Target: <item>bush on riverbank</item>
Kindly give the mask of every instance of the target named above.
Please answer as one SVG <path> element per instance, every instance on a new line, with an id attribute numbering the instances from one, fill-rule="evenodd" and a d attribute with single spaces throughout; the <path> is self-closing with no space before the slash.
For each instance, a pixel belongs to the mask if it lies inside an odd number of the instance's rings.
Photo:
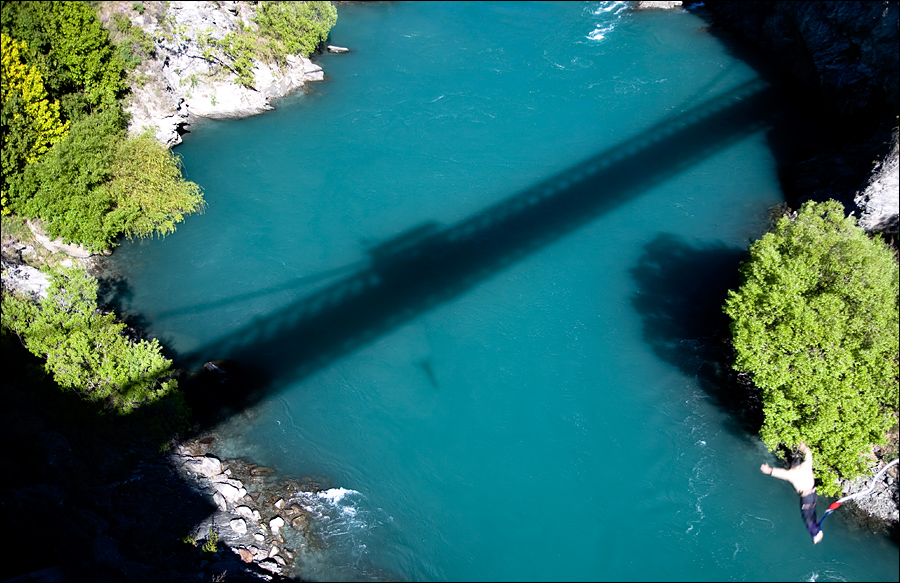
<path id="1" fill-rule="evenodd" d="M 898 354 L 900 350 L 900 319 L 898 315 L 898 264 L 893 252 L 879 237 L 870 238 L 851 217 L 845 217 L 839 202 L 805 203 L 794 217 L 780 219 L 774 229 L 750 247 L 750 258 L 741 265 L 742 285 L 729 293 L 724 310 L 731 318 L 737 370 L 750 373 L 755 384 L 761 389 L 765 419 L 760 436 L 770 449 L 795 446 L 804 439 L 815 452 L 816 470 L 824 494 L 837 495 L 839 478 L 852 479 L 863 471 L 863 454 L 870 452 L 872 443 L 881 444 L 898 408 Z"/>
<path id="2" fill-rule="evenodd" d="M 157 401 L 172 394 L 178 386 L 172 376 L 171 361 L 162 356 L 158 341 L 130 340 L 123 335 L 125 324 L 117 322 L 114 314 L 102 314 L 97 307 L 98 283 L 81 268 L 61 268 L 53 272 L 47 297 L 37 302 L 10 292 L 4 292 L 2 299 L 2 331 L 14 333 L 31 353 L 45 360 L 45 369 L 64 390 L 75 392 L 86 401 L 103 404 L 106 409 L 122 414 L 130 413 L 140 405 Z"/>
<path id="3" fill-rule="evenodd" d="M 16 58 L 3 49 L 3 106 L 0 126 L 3 136 L 3 161 L 1 181 L 4 214 L 10 211 L 27 218 L 42 218 L 48 234 L 70 243 L 78 243 L 95 252 L 111 248 L 119 236 L 138 237 L 170 234 L 185 215 L 204 208 L 199 186 L 182 178 L 178 157 L 146 137 L 126 137 L 127 117 L 120 102 L 127 90 L 128 65 L 123 54 L 139 55 L 141 51 L 116 49 L 88 3 L 79 2 L 18 2 L 4 4 L 2 26 L 4 47 L 16 48 Z M 127 34 L 122 41 L 134 44 Z"/>

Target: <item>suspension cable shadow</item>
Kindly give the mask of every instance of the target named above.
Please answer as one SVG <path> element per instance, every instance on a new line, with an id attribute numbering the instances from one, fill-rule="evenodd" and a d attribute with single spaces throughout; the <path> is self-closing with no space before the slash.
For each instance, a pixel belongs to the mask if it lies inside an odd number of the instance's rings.
<path id="1" fill-rule="evenodd" d="M 774 123 L 775 91 L 762 81 L 750 81 L 661 121 L 637 135 L 550 178 L 444 229 L 432 222 L 410 229 L 399 244 L 389 242 L 372 249 L 369 265 L 276 311 L 259 317 L 243 327 L 184 356 L 195 362 L 225 358 L 263 370 L 273 380 L 288 375 L 303 376 L 387 333 L 423 313 L 457 297 L 499 271 L 744 138 Z M 242 396 L 241 408 L 264 396 L 266 388 Z"/>

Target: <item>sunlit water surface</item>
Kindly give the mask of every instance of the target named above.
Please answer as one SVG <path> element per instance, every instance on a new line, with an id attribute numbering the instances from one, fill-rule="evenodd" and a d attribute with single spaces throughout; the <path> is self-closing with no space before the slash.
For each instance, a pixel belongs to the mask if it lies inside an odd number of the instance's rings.
<path id="1" fill-rule="evenodd" d="M 342 4 L 331 40 L 353 52 L 319 57 L 329 79 L 263 116 L 201 125 L 179 147 L 188 177 L 202 185 L 210 208 L 164 240 L 122 245 L 115 256 L 131 287 L 122 304 L 189 364 L 226 358 L 272 372 L 267 398 L 221 427 L 224 454 L 249 458 L 294 476 L 316 476 L 332 489 L 297 499 L 317 514 L 324 551 L 305 553 L 301 575 L 308 579 L 517 580 L 898 580 L 898 548 L 887 538 L 854 528 L 838 514 L 828 520 L 824 542 L 813 547 L 799 517 L 797 498 L 788 485 L 759 474 L 759 463 L 774 460 L 703 381 L 703 346 L 743 250 L 766 229 L 767 209 L 783 200 L 767 127 L 751 114 L 731 125 L 715 122 L 683 140 L 677 132 L 703 123 L 691 109 L 736 104 L 766 83 L 710 34 L 699 16 L 685 12 L 632 12 L 622 3 L 425 3 Z M 537 220 L 497 209 L 533 188 Z M 319 324 L 295 325 L 292 319 L 325 313 Z M 357 292 L 377 299 L 342 309 Z"/>

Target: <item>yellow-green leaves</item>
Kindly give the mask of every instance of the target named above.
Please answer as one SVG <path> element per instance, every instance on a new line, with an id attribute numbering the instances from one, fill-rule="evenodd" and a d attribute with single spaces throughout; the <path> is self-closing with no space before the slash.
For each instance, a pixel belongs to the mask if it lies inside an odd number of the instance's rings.
<path id="1" fill-rule="evenodd" d="M 2 114 L 0 124 L 3 128 L 2 163 L 2 175 L 1 179 L 3 215 L 9 213 L 6 197 L 7 181 L 22 171 L 26 165 L 36 161 L 67 134 L 69 124 L 60 119 L 59 104 L 48 97 L 40 71 L 35 67 L 28 65 L 24 59 L 27 48 L 24 42 L 18 41 L 7 35 L 0 33 L 0 86 L 2 90 Z"/>
<path id="2" fill-rule="evenodd" d="M 898 357 L 900 334 L 898 313 L 898 265 L 891 250 L 879 239 L 872 239 L 857 226 L 854 218 L 845 216 L 839 202 L 805 203 L 794 220 L 781 219 L 772 231 L 751 246 L 750 257 L 742 266 L 742 286 L 730 292 L 724 310 L 731 318 L 737 370 L 750 373 L 762 393 L 765 420 L 760 436 L 772 450 L 783 444 L 792 447 L 804 439 L 816 453 L 817 469 L 825 493 L 835 494 L 839 477 L 854 477 L 860 470 L 861 454 L 884 437 L 889 411 L 898 409 Z"/>
<path id="3" fill-rule="evenodd" d="M 204 204 L 200 188 L 196 183 L 183 180 L 179 158 L 157 142 L 151 134 L 145 133 L 139 136 L 123 141 L 115 157 L 112 175 L 108 188 L 113 204 L 113 209 L 105 219 L 111 230 L 124 233 L 130 237 L 164 236 L 175 231 L 175 225 L 184 220 L 185 215 L 201 210 Z"/>
<path id="4" fill-rule="evenodd" d="M 26 49 L 26 44 L 0 33 L 0 55 L 2 55 L 2 90 L 4 104 L 16 94 L 21 97 L 23 112 L 18 115 L 26 115 L 38 135 L 25 155 L 26 162 L 33 162 L 66 134 L 69 122 L 61 122 L 59 111 L 59 103 L 49 101 L 39 69 L 25 64 L 23 56 Z"/>

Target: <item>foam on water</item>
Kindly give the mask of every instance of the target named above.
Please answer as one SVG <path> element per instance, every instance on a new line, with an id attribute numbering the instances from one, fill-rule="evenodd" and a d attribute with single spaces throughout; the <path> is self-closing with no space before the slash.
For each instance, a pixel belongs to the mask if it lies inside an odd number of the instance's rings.
<path id="1" fill-rule="evenodd" d="M 290 497 L 290 503 L 300 505 L 310 516 L 310 541 L 301 540 L 293 530 L 287 532 L 287 537 L 294 537 L 287 542 L 300 551 L 299 560 L 295 562 L 296 571 L 290 575 L 310 580 L 389 580 L 399 578 L 375 566 L 370 559 L 370 546 L 374 535 L 373 531 L 390 523 L 393 519 L 382 512 L 369 506 L 365 496 L 358 491 L 339 487 L 317 492 L 298 491 Z"/>
<path id="2" fill-rule="evenodd" d="M 601 22 L 596 23 L 594 30 L 587 35 L 587 38 L 593 41 L 602 41 L 606 39 L 607 35 L 615 29 L 622 14 L 628 10 L 630 2 L 618 1 L 611 2 L 603 2 L 592 11 L 593 16 L 594 15 L 603 17 Z"/>

